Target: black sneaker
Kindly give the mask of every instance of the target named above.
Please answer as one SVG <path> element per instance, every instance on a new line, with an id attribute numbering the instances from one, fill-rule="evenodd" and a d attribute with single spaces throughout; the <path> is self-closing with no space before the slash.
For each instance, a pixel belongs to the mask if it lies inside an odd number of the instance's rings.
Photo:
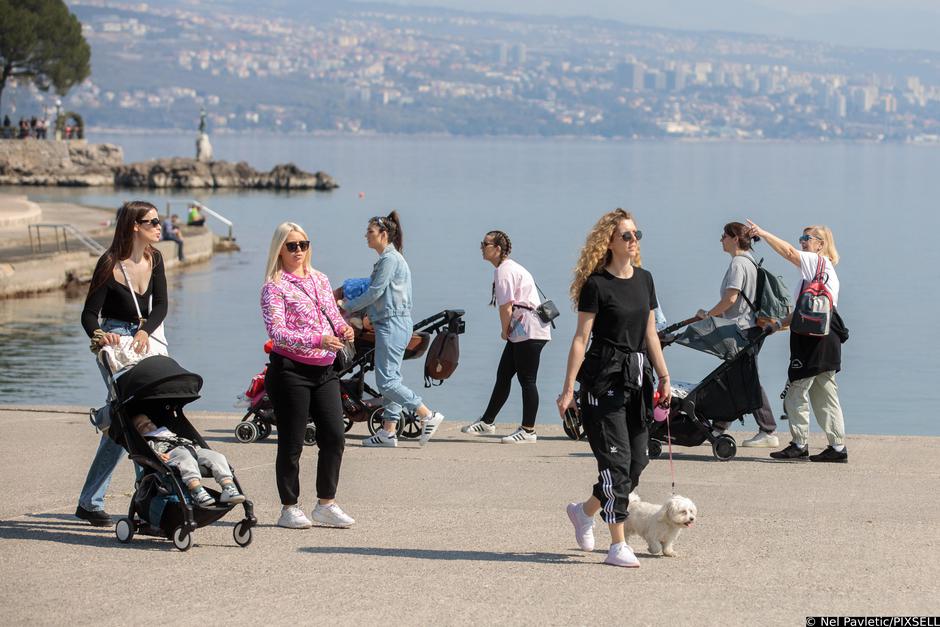
<path id="1" fill-rule="evenodd" d="M 79 518 L 87 521 L 93 526 L 110 526 L 112 523 L 112 519 L 110 514 L 103 510 L 88 510 L 79 505 L 75 512 L 75 516 Z"/>
<path id="2" fill-rule="evenodd" d="M 807 448 L 801 448 L 794 443 L 792 441 L 787 447 L 779 451 L 770 452 L 770 458 L 785 460 L 806 460 L 809 456 Z"/>
<path id="3" fill-rule="evenodd" d="M 845 447 L 841 452 L 837 451 L 830 445 L 820 453 L 809 457 L 811 462 L 845 463 L 848 461 L 847 450 Z"/>

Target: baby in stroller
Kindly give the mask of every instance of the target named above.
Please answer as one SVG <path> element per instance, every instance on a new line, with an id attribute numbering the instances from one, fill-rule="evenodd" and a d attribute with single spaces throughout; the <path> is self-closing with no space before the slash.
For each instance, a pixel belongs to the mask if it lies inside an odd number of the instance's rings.
<path id="1" fill-rule="evenodd" d="M 131 420 L 133 427 L 154 451 L 166 464 L 179 470 L 181 477 L 193 500 L 198 506 L 207 507 L 214 505 L 215 501 L 202 485 L 200 466 L 209 469 L 221 488 L 220 502 L 224 504 L 234 504 L 243 503 L 247 498 L 239 492 L 234 482 L 232 472 L 226 458 L 219 452 L 201 447 L 192 441 L 179 436 L 165 427 L 157 427 L 146 414 L 137 414 Z"/>

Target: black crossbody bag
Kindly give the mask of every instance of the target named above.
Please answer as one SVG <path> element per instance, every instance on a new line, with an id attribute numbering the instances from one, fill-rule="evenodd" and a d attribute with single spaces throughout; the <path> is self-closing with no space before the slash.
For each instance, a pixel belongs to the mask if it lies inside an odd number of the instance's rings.
<path id="1" fill-rule="evenodd" d="M 538 292 L 543 302 L 535 309 L 535 312 L 540 319 L 545 323 L 550 323 L 553 329 L 555 328 L 554 319 L 559 318 L 560 313 L 553 301 L 547 298 L 536 282 L 535 284 Z"/>

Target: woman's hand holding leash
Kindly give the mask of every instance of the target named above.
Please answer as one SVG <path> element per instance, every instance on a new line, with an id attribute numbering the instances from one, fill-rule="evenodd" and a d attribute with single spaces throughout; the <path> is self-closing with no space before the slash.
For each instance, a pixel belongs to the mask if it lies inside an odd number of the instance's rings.
<path id="1" fill-rule="evenodd" d="M 669 408 L 671 401 L 671 395 L 672 395 L 669 375 L 667 374 L 658 378 L 658 389 L 659 405 L 664 408 Z"/>

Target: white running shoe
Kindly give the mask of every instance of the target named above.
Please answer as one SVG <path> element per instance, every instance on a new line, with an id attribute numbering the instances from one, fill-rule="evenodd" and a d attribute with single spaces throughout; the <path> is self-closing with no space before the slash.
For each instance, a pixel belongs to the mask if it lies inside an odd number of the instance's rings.
<path id="1" fill-rule="evenodd" d="M 315 521 L 321 524 L 333 527 L 346 528 L 355 524 L 355 520 L 347 514 L 336 504 L 324 505 L 317 503 L 311 514 L 311 518 Z"/>
<path id="2" fill-rule="evenodd" d="M 425 446 L 443 421 L 445 417 L 439 412 L 433 412 L 431 416 L 422 421 L 422 432 L 419 439 L 419 443 L 421 446 Z"/>
<path id="3" fill-rule="evenodd" d="M 398 440 L 396 434 L 388 432 L 383 429 L 379 429 L 374 435 L 362 440 L 362 445 L 366 447 L 397 447 Z"/>
<path id="4" fill-rule="evenodd" d="M 277 526 L 286 528 L 297 529 L 305 529 L 309 528 L 313 525 L 298 505 L 287 506 L 282 508 L 282 512 L 277 522 Z"/>
<path id="5" fill-rule="evenodd" d="M 607 557 L 604 561 L 605 564 L 629 568 L 639 568 L 640 564 L 630 546 L 625 543 L 611 544 Z"/>
<path id="6" fill-rule="evenodd" d="M 762 431 L 759 431 L 756 435 L 741 442 L 741 447 L 779 448 L 779 439 L 775 434 Z"/>
<path id="7" fill-rule="evenodd" d="M 222 487 L 220 501 L 223 504 L 237 504 L 242 503 L 247 499 L 244 495 L 240 493 L 233 483 L 230 483 Z"/>
<path id="8" fill-rule="evenodd" d="M 569 519 L 574 526 L 577 544 L 582 551 L 593 551 L 595 544 L 594 531 L 594 518 L 588 515 L 584 512 L 582 503 L 569 503 L 566 508 Z"/>
<path id="9" fill-rule="evenodd" d="M 480 420 L 479 420 L 471 424 L 465 426 L 461 428 L 461 432 L 473 435 L 487 433 L 494 433 L 496 429 L 494 424 L 490 424 Z"/>
<path id="10" fill-rule="evenodd" d="M 537 436 L 535 432 L 528 432 L 519 426 L 514 432 L 507 436 L 501 438 L 501 442 L 505 444 L 535 443 L 537 440 Z"/>

